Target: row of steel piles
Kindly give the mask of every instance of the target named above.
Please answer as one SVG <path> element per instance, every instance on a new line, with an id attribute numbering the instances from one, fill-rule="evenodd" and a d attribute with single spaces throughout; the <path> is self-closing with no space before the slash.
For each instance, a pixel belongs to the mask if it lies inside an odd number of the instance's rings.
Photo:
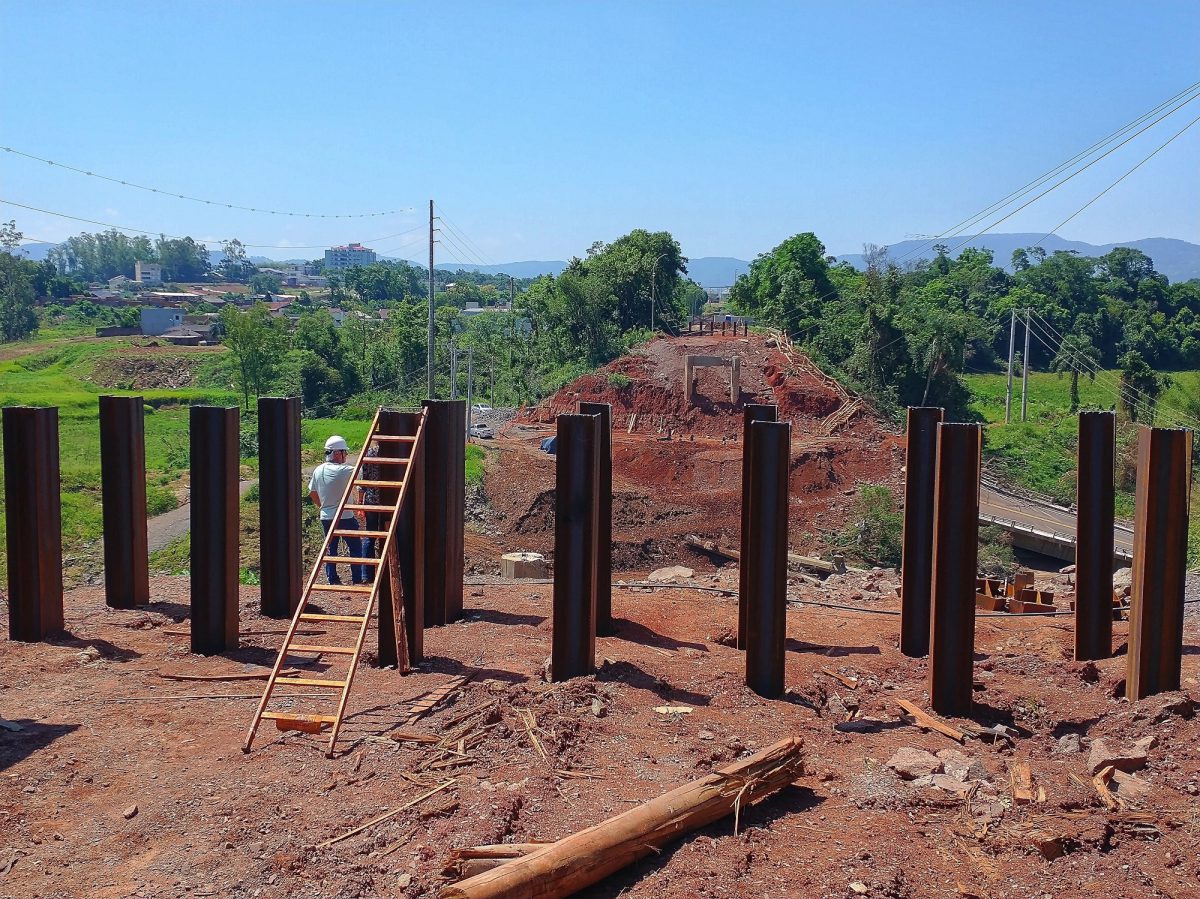
<path id="1" fill-rule="evenodd" d="M 421 659 L 422 627 L 455 621 L 462 609 L 465 406 L 463 401 L 428 402 L 427 435 L 436 449 L 412 463 L 419 475 L 402 515 L 395 557 L 387 567 L 390 576 L 380 590 L 380 664 L 396 664 L 396 642 L 392 636 L 394 597 L 404 597 L 410 665 Z M 6 407 L 3 412 L 10 630 L 11 639 L 37 641 L 63 628 L 63 598 L 58 419 L 56 408 Z M 240 417 L 237 408 L 195 406 L 190 409 L 191 557 L 192 651 L 211 655 L 237 647 L 238 639 Z M 113 608 L 130 608 L 149 602 L 143 398 L 107 396 L 99 398 L 106 603 Z M 291 618 L 303 592 L 302 517 L 305 489 L 301 476 L 300 399 L 263 397 L 259 401 L 261 610 L 266 617 Z M 380 417 L 382 434 L 415 435 L 420 415 L 385 411 Z M 412 450 L 408 444 L 390 444 L 380 451 L 405 456 Z M 424 503 L 424 484 L 433 485 L 438 504 Z M 425 580 L 426 570 L 439 571 L 441 578 Z"/>
<path id="2" fill-rule="evenodd" d="M 981 432 L 977 425 L 944 423 L 942 408 L 909 408 L 902 571 L 901 652 L 913 657 L 929 656 L 929 690 L 933 709 L 941 714 L 966 716 L 971 709 L 978 529 Z M 1192 433 L 1181 429 L 1140 429 L 1136 492 L 1134 569 L 1126 695 L 1134 699 L 1180 686 Z M 1075 655 L 1078 660 L 1107 658 L 1112 654 L 1115 414 L 1087 411 L 1079 416 L 1076 564 Z"/>
<path id="3" fill-rule="evenodd" d="M 596 635 L 613 633 L 611 610 L 611 407 L 607 404 L 579 402 L 576 414 L 559 415 L 556 420 L 555 525 L 551 679 L 558 682 L 594 672 Z"/>

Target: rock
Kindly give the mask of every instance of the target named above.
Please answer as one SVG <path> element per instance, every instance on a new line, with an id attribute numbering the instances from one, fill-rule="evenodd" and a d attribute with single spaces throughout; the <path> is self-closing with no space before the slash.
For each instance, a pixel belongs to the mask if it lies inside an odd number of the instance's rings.
<path id="1" fill-rule="evenodd" d="M 945 775 L 962 782 L 972 779 L 982 779 L 986 773 L 980 761 L 953 748 L 947 748 L 937 752 L 937 758 L 942 762 Z"/>
<path id="2" fill-rule="evenodd" d="M 1113 576 L 1113 588 L 1119 591 L 1123 588 L 1129 588 L 1132 584 L 1132 569 L 1127 567 L 1116 570 Z"/>
<path id="3" fill-rule="evenodd" d="M 1114 770 L 1110 783 L 1112 791 L 1121 799 L 1128 802 L 1139 803 L 1145 799 L 1150 793 L 1150 786 L 1145 780 L 1119 770 Z"/>
<path id="4" fill-rule="evenodd" d="M 923 775 L 910 781 L 910 785 L 915 788 L 924 788 L 933 786 L 934 779 L 934 775 Z"/>
<path id="5" fill-rule="evenodd" d="M 1185 694 L 1161 697 L 1153 719 L 1154 723 L 1159 723 L 1173 716 L 1189 719 L 1195 714 L 1196 704 Z"/>
<path id="6" fill-rule="evenodd" d="M 1076 572 L 1076 564 L 1071 564 L 1066 566 L 1059 569 L 1059 574 L 1072 574 Z"/>
<path id="7" fill-rule="evenodd" d="M 1136 750 L 1147 753 L 1157 745 L 1157 739 L 1155 735 L 1150 735 L 1135 741 L 1133 745 Z"/>
<path id="8" fill-rule="evenodd" d="M 398 877 L 397 886 L 402 889 L 411 885 L 412 879 L 411 873 L 405 872 Z"/>
<path id="9" fill-rule="evenodd" d="M 850 890 L 859 895 L 866 895 L 869 891 L 867 885 L 860 881 L 856 881 L 849 884 Z"/>
<path id="10" fill-rule="evenodd" d="M 139 811 L 138 805 L 134 804 L 125 809 L 122 814 L 125 819 L 131 819 L 137 815 Z"/>
<path id="11" fill-rule="evenodd" d="M 1082 748 L 1080 740 L 1080 735 L 1075 733 L 1067 733 L 1057 740 L 1052 751 L 1055 754 L 1073 754 L 1081 752 Z"/>
<path id="12" fill-rule="evenodd" d="M 1147 754 L 1145 750 L 1138 748 L 1132 748 L 1123 752 L 1118 752 L 1109 748 L 1103 740 L 1098 738 L 1093 740 L 1089 752 L 1088 764 L 1089 774 L 1094 775 L 1107 766 L 1112 766 L 1116 769 L 1127 772 L 1137 771 L 1146 766 Z"/>
<path id="13" fill-rule="evenodd" d="M 906 780 L 913 780 L 924 775 L 930 775 L 943 772 L 943 763 L 934 755 L 925 751 L 908 747 L 902 747 L 887 761 L 886 766 L 892 769 L 902 778 Z"/>
<path id="14" fill-rule="evenodd" d="M 605 706 L 598 697 L 593 697 L 591 701 L 591 711 L 594 716 L 598 718 L 604 717 L 606 713 L 606 708 Z"/>
<path id="15" fill-rule="evenodd" d="M 1094 662 L 1090 661 L 1078 663 L 1074 662 L 1069 665 L 1068 669 L 1086 683 L 1095 683 L 1099 682 L 1101 674 Z"/>
<path id="16" fill-rule="evenodd" d="M 694 576 L 694 570 L 683 566 L 670 566 L 655 570 L 648 575 L 647 580 L 654 583 L 664 583 L 676 580 L 690 578 Z"/>
<path id="17" fill-rule="evenodd" d="M 704 740 L 711 740 L 715 739 L 715 734 L 708 730 L 701 730 L 697 735 L 699 739 Z"/>
<path id="18" fill-rule="evenodd" d="M 935 774 L 931 776 L 931 786 L 949 793 L 952 793 L 960 797 L 964 797 L 970 794 L 974 788 L 974 784 L 961 781 L 955 777 L 947 774 Z"/>
<path id="19" fill-rule="evenodd" d="M 848 715 L 848 709 L 838 694 L 830 695 L 826 703 L 826 709 L 830 714 L 838 719 L 845 719 Z"/>

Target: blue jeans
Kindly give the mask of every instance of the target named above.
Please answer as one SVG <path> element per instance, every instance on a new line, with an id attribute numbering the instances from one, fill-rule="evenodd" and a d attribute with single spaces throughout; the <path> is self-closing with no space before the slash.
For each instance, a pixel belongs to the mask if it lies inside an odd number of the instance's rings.
<path id="1" fill-rule="evenodd" d="M 345 543 L 347 556 L 359 558 L 363 557 L 361 539 L 336 536 L 330 541 L 328 551 L 330 555 L 338 555 L 339 540 Z M 366 584 L 365 565 L 351 564 L 352 584 Z M 358 530 L 358 522 L 355 517 L 341 519 L 337 523 L 337 530 Z M 327 577 L 329 584 L 340 584 L 340 580 L 334 563 L 327 562 L 325 566 Z M 330 528 L 335 522 L 331 520 L 322 520 L 321 524 L 324 532 L 328 534 Z"/>

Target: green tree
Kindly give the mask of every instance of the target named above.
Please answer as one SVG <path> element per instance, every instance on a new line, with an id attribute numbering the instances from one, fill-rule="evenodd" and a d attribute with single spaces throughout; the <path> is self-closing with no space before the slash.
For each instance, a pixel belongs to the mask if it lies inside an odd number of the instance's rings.
<path id="1" fill-rule="evenodd" d="M 182 282 L 195 282 L 207 280 L 211 272 L 210 257 L 206 246 L 195 241 L 190 237 L 171 239 L 162 236 L 156 243 L 157 258 L 162 267 L 162 276 L 164 281 Z"/>
<path id="2" fill-rule="evenodd" d="M 236 378 L 244 396 L 246 410 L 250 409 L 251 393 L 256 399 L 268 388 L 277 371 L 280 358 L 287 345 L 287 335 L 280 320 L 272 319 L 267 306 L 260 302 L 244 311 L 228 306 L 221 311 L 221 320 L 225 330 L 225 341 L 236 361 Z"/>
<path id="3" fill-rule="evenodd" d="M 244 245 L 236 238 L 221 243 L 224 258 L 219 267 L 220 275 L 229 281 L 240 283 L 245 283 L 254 272 L 254 267 L 248 260 Z"/>
<path id="4" fill-rule="evenodd" d="M 1139 416 L 1145 424 L 1152 426 L 1158 399 L 1169 383 L 1169 379 L 1156 373 L 1139 353 L 1132 351 L 1122 356 L 1120 360 L 1121 371 L 1120 384 L 1120 407 L 1132 422 L 1139 422 Z"/>
<path id="5" fill-rule="evenodd" d="M 29 268 L 37 266 L 6 251 L 0 251 L 0 339 L 7 342 L 26 338 L 36 330 L 38 325 L 35 307 L 35 293 Z"/>
<path id="6" fill-rule="evenodd" d="M 1070 396 L 1070 413 L 1076 413 L 1081 405 L 1078 390 L 1080 370 L 1084 369 L 1090 380 L 1095 381 L 1095 371 L 1099 364 L 1100 356 L 1092 341 L 1084 334 L 1069 334 L 1061 343 L 1057 353 L 1051 361 L 1050 366 L 1051 370 L 1058 373 L 1060 377 L 1069 371 L 1071 377 Z"/>
<path id="7" fill-rule="evenodd" d="M 269 273 L 256 271 L 249 279 L 249 289 L 252 294 L 265 297 L 269 296 L 278 292 L 282 287 L 282 283 L 279 277 Z"/>

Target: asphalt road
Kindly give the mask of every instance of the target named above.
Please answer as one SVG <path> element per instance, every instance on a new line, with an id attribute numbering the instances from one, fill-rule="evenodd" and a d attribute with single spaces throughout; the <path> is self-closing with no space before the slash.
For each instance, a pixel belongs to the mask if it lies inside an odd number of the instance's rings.
<path id="1" fill-rule="evenodd" d="M 1073 539 L 1076 531 L 1076 517 L 1074 512 L 1052 504 L 1048 502 L 1008 493 L 983 484 L 980 491 L 980 514 L 996 518 L 1013 520 L 1019 524 L 1042 531 L 1050 532 Z M 1133 554 L 1133 529 L 1119 522 L 1113 532 L 1116 550 Z"/>

